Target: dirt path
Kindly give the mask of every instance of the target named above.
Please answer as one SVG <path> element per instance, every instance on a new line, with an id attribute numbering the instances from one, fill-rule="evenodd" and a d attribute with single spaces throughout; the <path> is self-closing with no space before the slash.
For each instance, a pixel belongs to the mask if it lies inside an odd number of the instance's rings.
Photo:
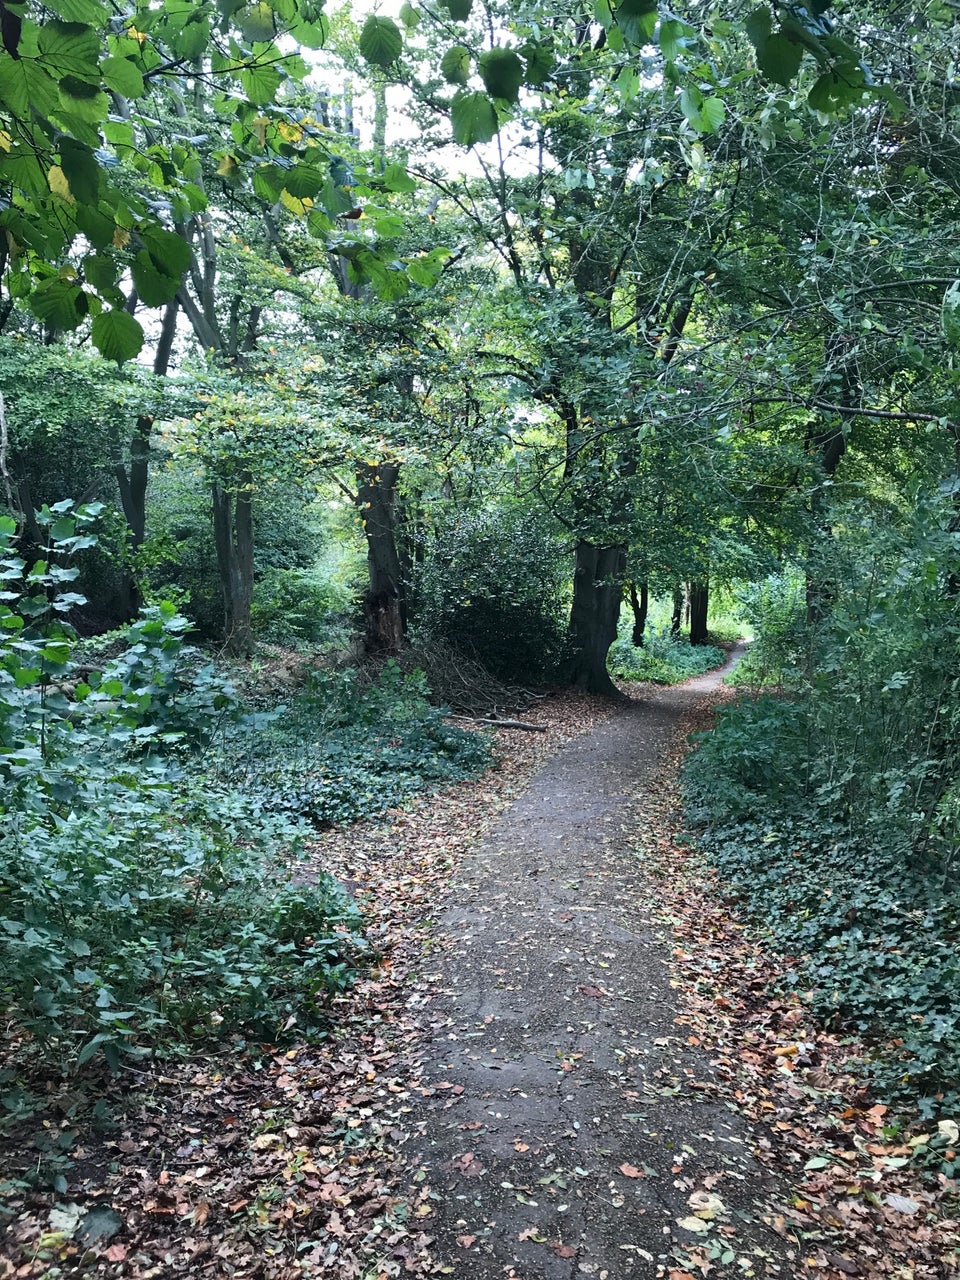
<path id="1" fill-rule="evenodd" d="M 433 1194 L 436 1257 L 447 1273 L 479 1280 L 516 1276 L 529 1280 L 595 1275 L 600 1279 L 690 1275 L 685 1266 L 712 1262 L 716 1274 L 793 1276 L 799 1271 L 783 1240 L 765 1227 L 758 1205 L 786 1194 L 751 1157 L 754 1136 L 745 1120 L 702 1093 L 712 1073 L 704 1054 L 687 1044 L 662 944 L 650 916 L 656 887 L 644 877 L 631 846 L 632 798 L 652 776 L 687 708 L 719 686 L 726 667 L 674 689 L 653 691 L 554 756 L 463 865 L 438 920 L 440 992 L 434 1010 L 435 1033 L 422 1049 L 424 1078 L 437 1092 L 413 1114 L 408 1156 L 420 1161 Z"/>

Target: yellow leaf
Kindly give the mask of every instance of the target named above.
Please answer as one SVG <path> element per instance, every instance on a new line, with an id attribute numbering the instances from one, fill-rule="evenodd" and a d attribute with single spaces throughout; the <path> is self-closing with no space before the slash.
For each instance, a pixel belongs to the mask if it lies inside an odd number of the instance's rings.
<path id="1" fill-rule="evenodd" d="M 63 169 L 57 165 L 52 165 L 48 171 L 48 183 L 52 192 L 66 201 L 72 204 L 76 202 Z"/>
<path id="2" fill-rule="evenodd" d="M 291 212 L 299 216 L 303 216 L 306 212 L 309 206 L 309 202 L 293 197 L 286 189 L 282 189 L 280 196 L 281 203 Z"/>
<path id="3" fill-rule="evenodd" d="M 0 130 L 0 149 L 9 152 L 12 145 L 12 138 L 10 134 L 4 130 Z"/>
<path id="4" fill-rule="evenodd" d="M 299 142 L 303 135 L 303 131 L 302 127 L 285 122 L 278 122 L 278 131 L 283 139 L 288 142 Z"/>
<path id="5" fill-rule="evenodd" d="M 232 155 L 226 154 L 221 157 L 217 170 L 217 175 L 229 178 L 233 176 L 238 164 Z"/>
<path id="6" fill-rule="evenodd" d="M 119 248 L 124 248 L 130 242 L 130 232 L 125 228 L 118 226 L 115 229 L 112 240 L 114 247 Z"/>

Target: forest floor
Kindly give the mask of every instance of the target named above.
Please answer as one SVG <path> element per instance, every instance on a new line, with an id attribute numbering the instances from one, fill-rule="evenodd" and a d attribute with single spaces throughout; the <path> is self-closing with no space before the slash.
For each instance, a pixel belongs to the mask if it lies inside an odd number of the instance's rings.
<path id="1" fill-rule="evenodd" d="M 776 993 L 780 963 L 741 920 L 678 833 L 677 773 L 690 731 L 708 726 L 712 704 L 728 695 L 717 671 L 670 690 L 636 685 L 621 707 L 570 694 L 544 700 L 530 715 L 547 733 L 501 733 L 501 763 L 489 773 L 374 821 L 323 833 L 312 850 L 316 865 L 337 873 L 362 903 L 378 957 L 353 990 L 335 1000 L 329 1040 L 135 1071 L 101 1083 L 110 1114 L 91 1114 L 89 1090 L 51 1086 L 43 1138 L 30 1137 L 38 1166 L 61 1159 L 66 1191 L 27 1191 L 12 1200 L 1 1277 L 335 1277 L 339 1280 L 442 1274 L 472 1280 L 656 1280 L 763 1276 L 935 1280 L 960 1274 L 956 1186 L 923 1170 L 924 1128 L 900 1129 L 859 1083 L 856 1045 L 812 1024 L 798 994 Z"/>

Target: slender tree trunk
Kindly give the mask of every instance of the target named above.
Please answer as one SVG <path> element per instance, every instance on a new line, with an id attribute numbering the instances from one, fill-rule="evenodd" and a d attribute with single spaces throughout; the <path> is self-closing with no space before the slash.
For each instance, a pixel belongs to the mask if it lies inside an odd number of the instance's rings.
<path id="1" fill-rule="evenodd" d="M 707 627 L 709 592 L 706 577 L 701 581 L 691 583 L 689 587 L 690 613 L 690 644 L 695 645 L 702 645 L 707 643 L 708 635 Z"/>
<path id="2" fill-rule="evenodd" d="M 252 477 L 247 475 L 242 478 L 244 487 L 234 492 L 223 488 L 215 482 L 212 489 L 215 545 L 224 603 L 224 635 L 227 652 L 234 656 L 245 657 L 252 653 L 251 611 L 253 586 L 253 558 Z"/>
<path id="3" fill-rule="evenodd" d="M 631 603 L 634 619 L 634 624 L 632 632 L 632 642 L 635 647 L 643 647 L 649 600 L 649 586 L 647 581 L 641 581 L 638 597 L 637 585 L 633 580 L 629 585 Z"/>
<path id="4" fill-rule="evenodd" d="M 357 495 L 367 546 L 369 585 L 364 597 L 365 648 L 368 653 L 394 655 L 401 651 L 405 638 L 405 618 L 402 571 L 397 541 L 397 502 L 396 489 L 400 468 L 398 463 L 363 464 L 357 471 Z"/>
<path id="5" fill-rule="evenodd" d="M 675 638 L 679 636 L 682 626 L 685 597 L 683 585 L 678 582 L 673 591 L 670 631 L 671 636 Z"/>
<path id="6" fill-rule="evenodd" d="M 626 563 L 626 548 L 624 544 L 603 548 L 582 539 L 577 545 L 569 635 L 573 653 L 570 664 L 570 683 L 591 692 L 618 697 L 618 691 L 607 671 L 606 662 L 608 651 L 616 636 Z"/>
<path id="7" fill-rule="evenodd" d="M 144 543 L 146 523 L 146 498 L 148 482 L 151 431 L 154 419 L 147 415 L 139 415 L 131 440 L 129 469 L 119 462 L 115 470 L 122 506 L 130 531 L 130 550 L 134 555 Z M 124 570 L 119 596 L 123 613 L 131 618 L 136 615 L 142 603 L 142 596 L 135 572 L 129 565 Z"/>
<path id="8" fill-rule="evenodd" d="M 129 467 L 118 461 L 115 471 L 123 511 L 130 530 L 130 549 L 135 554 L 144 543 L 146 527 L 146 505 L 151 447 L 151 434 L 154 420 L 151 415 L 141 414 L 137 419 L 131 439 Z M 179 305 L 175 298 L 165 307 L 153 363 L 153 373 L 158 376 L 167 375 L 176 333 Z M 119 594 L 119 602 L 122 613 L 129 618 L 135 617 L 144 600 L 133 568 L 129 565 L 124 568 Z"/>

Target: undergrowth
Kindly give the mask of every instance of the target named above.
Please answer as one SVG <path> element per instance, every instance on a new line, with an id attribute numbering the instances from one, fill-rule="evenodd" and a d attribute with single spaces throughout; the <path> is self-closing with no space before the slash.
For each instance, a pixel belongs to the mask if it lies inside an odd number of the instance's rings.
<path id="1" fill-rule="evenodd" d="M 956 879 L 960 834 L 957 770 L 960 735 L 960 599 L 939 570 L 956 555 L 958 537 L 941 511 L 919 501 L 913 513 L 880 529 L 869 520 L 828 551 L 830 609 L 812 627 L 805 624 L 806 600 L 792 587 L 770 593 L 771 624 L 761 656 L 784 690 L 743 699 L 724 708 L 686 767 L 687 814 L 705 853 L 787 959 L 783 982 L 802 993 L 830 1026 L 853 1031 L 872 1048 L 867 1071 L 882 1098 L 919 1107 L 923 1115 L 955 1115 L 960 1103 L 960 893 Z"/>
<path id="2" fill-rule="evenodd" d="M 304 687 L 286 707 L 241 726 L 226 735 L 215 759 L 218 776 L 248 793 L 257 794 L 272 812 L 287 814 L 324 826 L 375 816 L 401 804 L 416 795 L 471 776 L 490 765 L 490 750 L 485 737 L 448 725 L 445 708 L 432 706 L 422 672 L 405 673 L 391 660 L 375 685 L 360 682 L 356 670 L 309 672 Z"/>
<path id="3" fill-rule="evenodd" d="M 0 877 L 0 1004 L 22 1053 L 64 1071 L 102 1058 L 115 1069 L 124 1057 L 183 1052 L 226 1038 L 257 1042 L 326 1033 L 328 997 L 346 987 L 367 955 L 359 911 L 342 886 L 323 872 L 297 877 L 295 860 L 313 824 L 345 821 L 382 812 L 412 795 L 483 768 L 490 757 L 484 738 L 445 725 L 442 710 L 430 706 L 423 678 L 389 666 L 378 684 L 361 688 L 353 673 L 314 674 L 291 705 L 269 714 L 244 711 L 230 682 L 184 640 L 190 625 L 168 604 L 148 607 L 133 625 L 101 647 L 80 644 L 66 617 L 83 598 L 70 589 L 77 572 L 72 559 L 93 543 L 98 507 L 63 503 L 37 514 L 48 541 L 42 557 L 29 564 L 17 554 L 15 522 L 0 518 Z"/>
<path id="4" fill-rule="evenodd" d="M 618 637 L 609 651 L 608 665 L 613 678 L 628 681 L 647 681 L 667 685 L 676 684 L 722 665 L 726 657 L 724 650 L 712 645 L 692 646 L 684 639 L 672 637 L 668 631 L 648 632 L 643 648 L 634 646 L 629 636 Z"/>

